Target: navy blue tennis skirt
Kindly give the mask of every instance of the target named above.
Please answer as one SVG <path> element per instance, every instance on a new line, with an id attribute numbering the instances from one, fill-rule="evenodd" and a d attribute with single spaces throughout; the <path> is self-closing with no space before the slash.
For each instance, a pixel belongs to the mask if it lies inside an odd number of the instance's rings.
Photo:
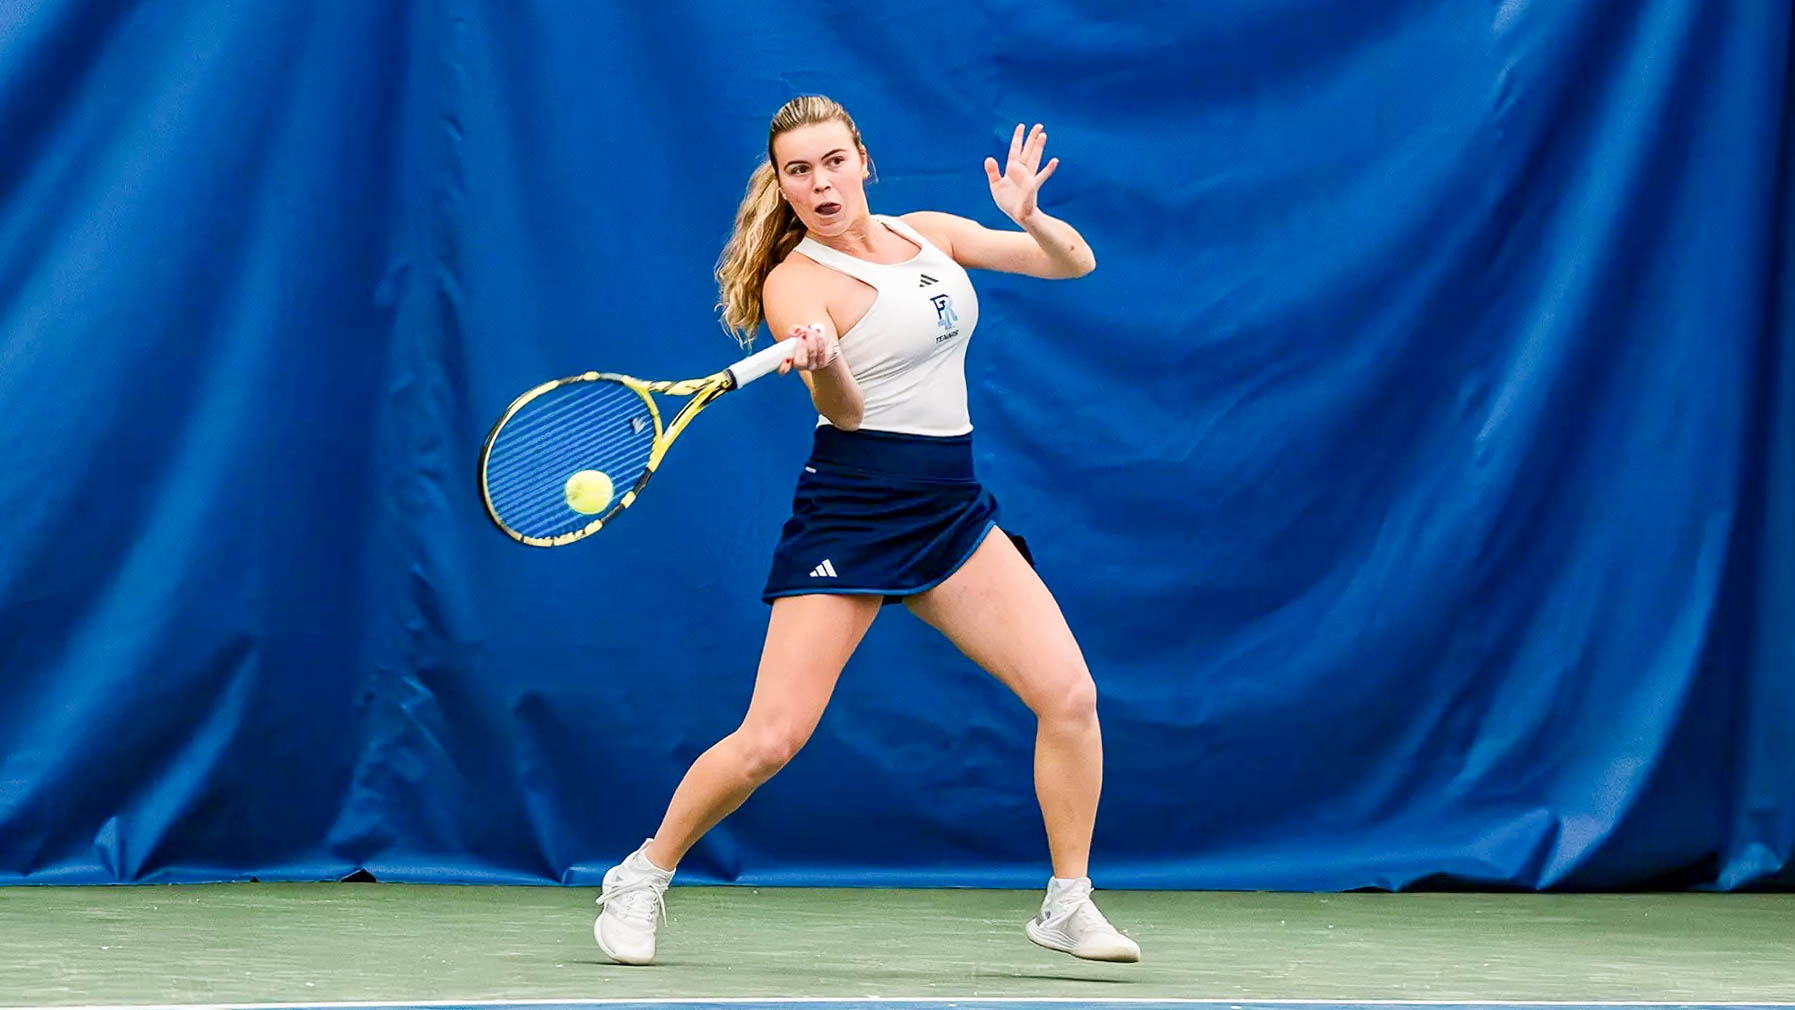
<path id="1" fill-rule="evenodd" d="M 797 483 L 791 517 L 784 526 L 762 597 L 765 603 L 779 597 L 818 593 L 882 595 L 887 605 L 939 585 L 965 562 L 997 523 L 998 503 L 975 477 L 970 435 L 939 437 L 866 430 L 848 431 L 821 424 L 815 430 L 813 451 Z M 1011 537 L 1026 558 L 1029 552 L 1019 538 Z"/>

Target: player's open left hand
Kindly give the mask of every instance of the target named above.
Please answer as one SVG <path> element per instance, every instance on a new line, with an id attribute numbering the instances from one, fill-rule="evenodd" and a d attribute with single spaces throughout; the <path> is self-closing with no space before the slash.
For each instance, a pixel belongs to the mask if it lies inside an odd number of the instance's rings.
<path id="1" fill-rule="evenodd" d="M 1023 226 L 1036 210 L 1038 189 L 1057 167 L 1058 158 L 1050 159 L 1044 168 L 1039 168 L 1047 137 L 1043 124 L 1036 124 L 1025 139 L 1023 124 L 1018 124 L 1013 135 L 1006 164 L 1000 176 L 995 158 L 985 158 L 985 168 L 994 202 L 1015 223 Z"/>

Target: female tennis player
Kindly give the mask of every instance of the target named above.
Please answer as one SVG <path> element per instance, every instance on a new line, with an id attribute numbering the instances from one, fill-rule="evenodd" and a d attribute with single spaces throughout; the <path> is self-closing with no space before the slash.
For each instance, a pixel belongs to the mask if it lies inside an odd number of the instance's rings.
<path id="1" fill-rule="evenodd" d="M 656 834 L 604 877 L 594 937 L 610 959 L 630 965 L 651 962 L 666 888 L 680 859 L 697 840 L 786 764 L 812 735 L 847 659 L 885 603 L 900 601 L 1018 695 L 1038 719 L 1034 772 L 1054 873 L 1038 915 L 1024 926 L 1027 938 L 1044 947 L 1092 960 L 1137 961 L 1140 947 L 1113 927 L 1093 905 L 1087 863 L 1101 785 L 1102 750 L 1093 679 L 1052 595 L 1012 539 L 997 533 L 997 504 L 974 475 L 963 361 L 979 306 L 967 267 L 1049 278 L 1078 278 L 1094 269 L 1095 257 L 1076 229 L 1038 209 L 1037 191 L 1058 165 L 1040 166 L 1047 134 L 1017 126 L 1002 173 L 989 157 L 984 166 L 995 203 L 1021 230 L 1000 232 L 951 214 L 922 211 L 897 218 L 871 214 L 863 187 L 872 167 L 857 127 L 844 108 L 827 98 L 805 95 L 783 106 L 769 124 L 768 160 L 755 170 L 717 270 L 725 325 L 750 338 L 763 320 L 776 338 L 797 341 L 788 368 L 799 371 L 819 412 L 814 441 L 762 595 L 772 610 L 751 701 L 741 726 L 697 758 L 677 788 Z"/>

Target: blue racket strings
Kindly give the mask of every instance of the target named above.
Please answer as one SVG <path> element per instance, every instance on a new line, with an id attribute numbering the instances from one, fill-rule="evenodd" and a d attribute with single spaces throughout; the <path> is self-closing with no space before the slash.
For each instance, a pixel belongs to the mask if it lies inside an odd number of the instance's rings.
<path id="1" fill-rule="evenodd" d="M 618 498 L 635 487 L 646 470 L 657 432 L 647 402 L 632 389 L 610 380 L 575 382 L 550 390 L 525 405 L 505 423 L 495 438 L 487 460 L 487 486 L 493 510 L 503 524 L 524 537 L 550 538 L 581 529 L 599 516 L 576 512 L 567 502 L 564 489 L 567 479 L 580 470 L 599 470 L 609 478 Z"/>

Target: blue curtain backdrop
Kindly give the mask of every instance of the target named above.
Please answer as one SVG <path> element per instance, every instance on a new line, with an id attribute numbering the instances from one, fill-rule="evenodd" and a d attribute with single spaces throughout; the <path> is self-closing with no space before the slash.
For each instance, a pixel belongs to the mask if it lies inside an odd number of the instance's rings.
<path id="1" fill-rule="evenodd" d="M 757 596 L 813 417 L 797 380 L 770 380 L 716 406 L 680 442 L 640 508 L 602 536 L 555 552 L 518 547 L 486 524 L 474 488 L 476 449 L 495 413 L 530 384 L 589 368 L 683 378 L 729 362 L 709 273 L 774 110 L 794 93 L 826 92 L 853 110 L 878 165 L 874 210 L 945 209 L 1001 226 L 979 168 L 1021 121 L 1046 123 L 1061 166 L 1042 202 L 1088 236 L 1101 266 L 1077 283 L 977 274 L 984 311 L 968 364 L 980 467 L 1080 635 L 1102 693 L 1108 760 L 1094 871 L 1100 886 L 1236 888 L 1766 886 L 1795 882 L 1795 291 L 1790 5 L 1784 0 L 1579 0 L 1565 3 L 1279 0 L 1104 5 L 1055 0 L 859 4 L 47 0 L 0 4 L 0 856 L 0 881 L 44 883 L 343 877 L 587 884 L 653 830 L 677 777 L 745 708 L 767 613 Z M 811 747 L 692 854 L 681 880 L 780 883 L 1038 885 L 1048 870 L 1029 774 L 1032 721 L 1022 706 L 906 613 L 889 609 L 851 664 Z"/>

